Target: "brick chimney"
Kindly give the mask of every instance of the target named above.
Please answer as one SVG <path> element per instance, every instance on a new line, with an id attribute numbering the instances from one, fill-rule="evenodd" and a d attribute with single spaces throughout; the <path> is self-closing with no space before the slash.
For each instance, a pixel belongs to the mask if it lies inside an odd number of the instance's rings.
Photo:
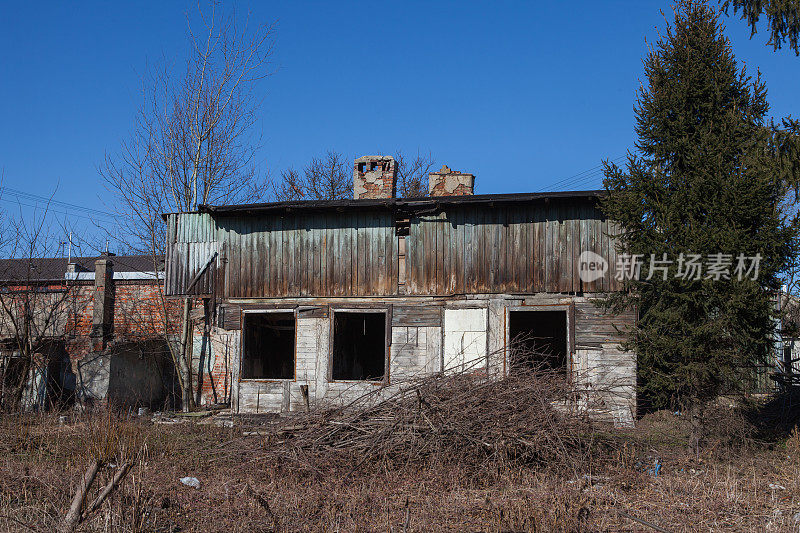
<path id="1" fill-rule="evenodd" d="M 472 195 L 474 192 L 474 184 L 475 176 L 472 174 L 464 173 L 452 170 L 445 165 L 440 170 L 429 174 L 429 196 L 451 196 Z"/>
<path id="2" fill-rule="evenodd" d="M 355 159 L 353 175 L 354 199 L 372 199 L 393 198 L 396 194 L 396 161 L 390 156 L 365 156 Z"/>
<path id="3" fill-rule="evenodd" d="M 92 350 L 98 352 L 105 349 L 112 332 L 113 318 L 113 263 L 111 259 L 112 254 L 105 253 L 95 261 L 95 281 L 93 293 L 93 313 L 92 328 L 90 334 Z"/>

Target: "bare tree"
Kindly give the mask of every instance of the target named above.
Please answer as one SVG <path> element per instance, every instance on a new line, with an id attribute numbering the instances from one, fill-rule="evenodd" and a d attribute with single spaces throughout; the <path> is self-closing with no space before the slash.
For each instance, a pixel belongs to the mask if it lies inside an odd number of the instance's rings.
<path id="1" fill-rule="evenodd" d="M 45 387 L 47 383 L 37 383 L 37 377 L 46 377 L 48 364 L 58 357 L 66 355 L 63 350 L 66 330 L 71 319 L 87 305 L 90 296 L 76 290 L 74 284 L 64 278 L 62 271 L 58 279 L 50 279 L 49 272 L 40 270 L 40 258 L 51 257 L 58 245 L 58 239 L 54 238 L 48 218 L 48 206 L 43 209 L 6 218 L 2 232 L 4 237 L 2 251 L 5 258 L 0 269 L 0 330 L 2 382 L 0 386 L 0 403 L 4 409 L 17 409 L 27 387 Z M 46 398 L 33 394 L 29 403 L 38 403 Z"/>
<path id="2" fill-rule="evenodd" d="M 300 171 L 290 168 L 282 172 L 280 181 L 274 186 L 274 196 L 278 201 L 301 200 L 331 200 L 352 198 L 352 177 L 349 160 L 345 159 L 340 152 L 329 150 L 324 157 L 315 157 Z"/>
<path id="3" fill-rule="evenodd" d="M 280 180 L 275 184 L 273 190 L 275 199 L 279 201 L 302 200 L 331 200 L 352 198 L 353 190 L 351 159 L 347 159 L 339 152 L 329 150 L 324 157 L 315 157 L 300 171 L 290 168 L 282 172 Z M 401 197 L 420 197 L 428 195 L 427 175 L 434 166 L 435 162 L 430 154 L 424 155 L 418 153 L 414 158 L 407 157 L 399 149 L 395 154 L 397 174 L 397 194 Z"/>
<path id="4" fill-rule="evenodd" d="M 187 13 L 189 52 L 182 70 L 178 75 L 165 63 L 142 78 L 142 101 L 131 133 L 116 153 L 107 154 L 99 170 L 108 188 L 116 197 L 123 241 L 138 252 L 152 254 L 155 263 L 164 255 L 166 239 L 162 213 L 195 211 L 202 204 L 221 204 L 255 201 L 268 193 L 267 179 L 260 175 L 255 161 L 258 144 L 254 133 L 261 101 L 257 93 L 259 81 L 270 75 L 270 60 L 273 44 L 273 26 L 269 24 L 250 25 L 249 17 L 242 22 L 234 12 L 225 12 L 221 3 L 213 2 L 207 6 L 199 3 L 197 13 L 201 28 L 195 28 Z M 175 328 L 162 292 L 163 334 L 168 341 Z M 173 360 L 181 376 L 182 359 L 186 359 L 188 329 L 184 323 L 180 354 L 173 352 Z M 192 379 L 180 379 L 186 401 L 190 396 L 187 389 Z M 183 320 L 188 320 L 189 299 L 185 301 Z"/>
<path id="5" fill-rule="evenodd" d="M 196 210 L 199 204 L 215 203 L 219 204 L 254 200 L 266 194 L 265 180 L 259 176 L 255 163 L 256 144 L 254 133 L 260 101 L 256 93 L 259 80 L 269 75 L 269 60 L 272 50 L 272 25 L 261 25 L 249 30 L 247 21 L 242 24 L 233 13 L 225 15 L 217 3 L 212 3 L 208 12 L 198 5 L 198 16 L 203 26 L 200 32 L 195 31 L 187 14 L 190 49 L 182 74 L 176 76 L 166 63 L 152 70 L 142 78 L 142 102 L 137 114 L 132 132 L 117 153 L 107 154 L 99 170 L 109 189 L 119 202 L 119 214 L 130 245 L 145 253 L 155 250 L 163 252 L 165 226 L 160 216 L 166 212 L 186 212 Z"/>
<path id="6" fill-rule="evenodd" d="M 419 197 L 428 196 L 428 175 L 434 167 L 435 162 L 430 152 L 427 155 L 418 153 L 414 158 L 406 157 L 399 149 L 395 154 L 395 158 L 397 166 L 397 192 L 399 197 Z"/>

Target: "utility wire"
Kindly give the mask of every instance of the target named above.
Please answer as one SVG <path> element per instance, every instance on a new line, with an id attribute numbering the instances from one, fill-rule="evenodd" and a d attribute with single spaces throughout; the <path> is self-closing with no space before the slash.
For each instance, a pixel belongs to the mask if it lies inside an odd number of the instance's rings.
<path id="1" fill-rule="evenodd" d="M 562 178 L 539 190 L 537 192 L 551 191 L 570 187 L 574 187 L 579 184 L 585 184 L 594 183 L 597 178 L 603 175 L 603 163 L 570 176 Z M 626 155 L 622 155 L 608 161 L 611 163 L 617 163 L 624 159 Z"/>
<path id="2" fill-rule="evenodd" d="M 115 214 L 105 211 L 58 200 L 22 191 L 8 187 L 0 187 L 0 201 L 8 202 L 33 208 L 43 208 L 47 207 L 50 212 L 93 220 L 97 217 L 112 219 L 116 218 Z M 538 190 L 537 192 L 551 191 L 576 187 L 579 185 L 584 186 L 596 183 L 597 178 L 603 176 L 603 163 L 585 170 L 558 180 L 545 187 Z M 612 163 L 616 163 L 627 157 L 624 155 L 608 160 Z M 9 195 L 17 198 L 16 202 L 2 196 Z M 22 200 L 37 202 L 33 204 L 21 202 Z M 85 214 L 72 213 L 68 211 L 78 211 Z M 60 207 L 61 210 L 53 209 L 52 206 Z M 45 202 L 45 206 L 38 205 Z"/>
<path id="3" fill-rule="evenodd" d="M 109 212 L 61 201 L 46 197 L 22 191 L 7 187 L 0 187 L 0 199 L 6 200 L 1 196 L 8 195 L 13 196 L 18 199 L 22 199 L 39 203 L 44 203 L 70 210 L 79 211 L 86 213 L 87 218 L 96 217 L 117 218 L 114 214 Z M 40 207 L 35 205 L 22 204 L 31 207 Z"/>
<path id="4" fill-rule="evenodd" d="M 90 216 L 86 214 L 77 214 L 79 213 L 65 211 L 37 204 L 26 203 L 19 200 L 13 200 L 5 198 L 0 198 L 0 201 L 6 202 L 10 204 L 33 208 L 34 209 L 38 209 L 47 210 L 48 213 L 55 214 L 59 214 L 71 217 L 77 217 L 92 221 L 96 221 L 98 216 Z M 103 215 L 103 218 L 110 218 L 106 215 Z"/>

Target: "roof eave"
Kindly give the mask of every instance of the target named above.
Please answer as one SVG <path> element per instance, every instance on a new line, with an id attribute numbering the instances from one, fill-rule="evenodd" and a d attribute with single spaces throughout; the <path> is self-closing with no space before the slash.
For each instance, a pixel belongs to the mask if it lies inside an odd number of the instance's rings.
<path id="1" fill-rule="evenodd" d="M 495 205 L 576 198 L 599 198 L 606 195 L 605 190 L 589 190 L 585 191 L 565 191 L 534 193 L 495 194 L 477 195 L 447 196 L 407 198 L 373 199 L 355 200 L 351 199 L 341 200 L 314 200 L 275 202 L 251 204 L 215 205 L 200 204 L 196 213 L 206 213 L 214 215 L 235 214 L 252 214 L 277 211 L 289 212 L 296 211 L 304 212 L 337 210 L 407 208 L 422 208 L 431 206 L 480 204 Z M 168 214 L 163 214 L 165 219 Z"/>

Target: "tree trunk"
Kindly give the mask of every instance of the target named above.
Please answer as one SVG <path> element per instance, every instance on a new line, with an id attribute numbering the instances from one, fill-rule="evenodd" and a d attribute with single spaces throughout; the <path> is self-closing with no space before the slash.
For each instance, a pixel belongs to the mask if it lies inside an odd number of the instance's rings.
<path id="1" fill-rule="evenodd" d="M 182 375 L 182 408 L 183 412 L 189 412 L 192 403 L 191 382 L 191 353 L 189 347 L 190 334 L 191 330 L 189 321 L 190 305 L 190 299 L 185 297 L 184 301 L 182 331 L 181 347 Z"/>

